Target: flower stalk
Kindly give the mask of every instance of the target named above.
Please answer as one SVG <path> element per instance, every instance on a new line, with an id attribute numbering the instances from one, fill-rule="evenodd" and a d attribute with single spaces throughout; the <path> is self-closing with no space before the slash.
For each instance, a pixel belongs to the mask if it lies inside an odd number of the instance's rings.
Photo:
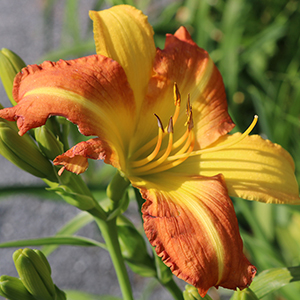
<path id="1" fill-rule="evenodd" d="M 105 221 L 102 219 L 94 215 L 95 220 L 99 228 L 106 243 L 107 249 L 109 251 L 116 273 L 124 300 L 133 300 L 132 290 L 128 275 L 122 255 L 118 238 L 117 228 L 116 223 L 116 218 L 109 221 Z"/>

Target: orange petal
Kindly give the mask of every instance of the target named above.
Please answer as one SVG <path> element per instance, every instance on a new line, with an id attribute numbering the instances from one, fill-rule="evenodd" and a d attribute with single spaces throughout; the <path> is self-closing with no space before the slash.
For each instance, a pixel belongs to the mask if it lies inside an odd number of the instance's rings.
<path id="1" fill-rule="evenodd" d="M 154 32 L 151 26 L 148 22 L 148 18 L 140 10 L 128 5 L 117 5 L 108 9 L 97 12 L 95 11 L 90 11 L 90 16 L 93 21 L 94 36 L 97 53 L 116 60 L 123 68 L 127 76 L 130 85 L 134 92 L 137 108 L 141 106 L 144 96 L 146 92 L 149 79 L 152 73 L 152 67 L 156 51 L 153 36 Z"/>
<path id="2" fill-rule="evenodd" d="M 256 272 L 255 267 L 250 264 L 243 253 L 243 245 L 239 233 L 238 225 L 232 202 L 228 196 L 223 177 L 219 175 L 210 178 L 197 176 L 193 177 L 189 176 L 183 177 L 166 174 L 150 177 L 144 188 L 140 187 L 142 195 L 146 200 L 142 208 L 145 232 L 150 242 L 155 248 L 156 252 L 175 275 L 198 288 L 199 294 L 203 297 L 211 286 L 220 286 L 232 289 L 247 287 L 251 282 Z"/>
<path id="3" fill-rule="evenodd" d="M 144 125 L 144 119 L 153 119 L 152 124 L 156 121 L 153 117 L 154 112 L 161 118 L 163 124 L 167 124 L 168 120 L 174 111 L 173 96 L 173 84 L 176 82 L 180 91 L 182 104 L 181 112 L 174 130 L 174 135 L 176 140 L 176 133 L 180 138 L 186 129 L 184 125 L 186 121 L 185 105 L 189 93 L 193 110 L 194 128 L 196 136 L 196 147 L 204 148 L 232 129 L 234 125 L 228 113 L 226 97 L 223 81 L 221 75 L 206 51 L 198 47 L 192 40 L 185 28 L 181 27 L 174 35 L 168 34 L 166 39 L 165 50 L 158 49 L 155 59 L 154 66 L 155 75 L 150 80 L 143 110 L 140 116 L 139 136 L 156 135 L 151 129 Z M 139 140 L 138 148 L 144 141 Z"/>
<path id="4" fill-rule="evenodd" d="M 63 167 L 59 174 L 60 176 L 64 169 L 77 174 L 83 173 L 87 169 L 88 165 L 88 159 L 92 159 L 99 160 L 99 159 L 104 160 L 104 162 L 112 164 L 115 168 L 120 168 L 119 162 L 119 158 L 117 157 L 117 153 L 112 151 L 110 147 L 103 141 L 98 138 L 90 139 L 91 140 L 81 142 L 76 145 L 64 153 L 56 157 L 53 161 L 54 165 L 62 165 Z"/>
<path id="5" fill-rule="evenodd" d="M 126 153 L 135 123 L 135 105 L 132 91 L 129 85 L 124 71 L 118 63 L 109 58 L 97 55 L 67 61 L 60 60 L 57 64 L 47 61 L 39 65 L 33 65 L 23 69 L 17 76 L 15 80 L 13 94 L 18 105 L 12 108 L 5 109 L 0 111 L 0 116 L 11 121 L 17 120 L 21 136 L 30 129 L 44 124 L 49 116 L 54 115 L 64 116 L 77 125 L 82 134 L 98 136 L 112 147 L 112 144 L 119 153 Z"/>

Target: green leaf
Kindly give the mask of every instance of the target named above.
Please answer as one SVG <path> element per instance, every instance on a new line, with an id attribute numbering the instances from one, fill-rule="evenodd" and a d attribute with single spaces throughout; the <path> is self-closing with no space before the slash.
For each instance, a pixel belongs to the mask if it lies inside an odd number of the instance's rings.
<path id="1" fill-rule="evenodd" d="M 251 289 L 257 296 L 260 299 L 269 294 L 288 284 L 292 282 L 299 281 L 300 279 L 300 266 L 295 267 L 283 268 L 275 268 L 267 270 L 261 273 L 255 277 L 250 287 Z"/>
<path id="2" fill-rule="evenodd" d="M 96 241 L 88 238 L 76 236 L 55 236 L 53 237 L 47 237 L 35 239 L 31 239 L 21 240 L 11 241 L 3 243 L 0 244 L 0 248 L 17 247 L 35 246 L 52 245 L 61 245 L 82 246 L 97 246 L 106 249 L 106 248 L 105 244 Z"/>
<path id="3" fill-rule="evenodd" d="M 68 290 L 66 291 L 65 291 L 68 300 L 122 300 L 122 298 L 112 296 L 108 295 L 95 295 L 87 293 L 77 291 L 73 290 Z"/>

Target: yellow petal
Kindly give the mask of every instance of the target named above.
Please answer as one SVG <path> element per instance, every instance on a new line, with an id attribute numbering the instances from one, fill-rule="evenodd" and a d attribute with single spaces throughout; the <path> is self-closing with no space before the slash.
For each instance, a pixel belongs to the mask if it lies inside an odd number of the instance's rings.
<path id="1" fill-rule="evenodd" d="M 208 152 L 196 157 L 191 157 L 185 161 L 183 165 L 178 167 L 176 171 L 181 172 L 190 172 L 193 174 L 199 174 L 205 176 L 213 176 L 219 173 L 224 175 L 229 194 L 231 196 L 235 196 L 250 200 L 262 201 L 268 203 L 277 203 L 300 204 L 298 184 L 294 174 L 294 163 L 292 157 L 279 145 L 263 139 L 257 135 L 247 136 L 247 137 L 233 146 L 214 152 Z M 239 137 L 240 133 L 233 134 L 222 137 L 210 147 L 225 144 Z"/>
<path id="2" fill-rule="evenodd" d="M 169 173 L 148 177 L 144 188 L 136 182 L 141 189 L 142 196 L 147 200 L 142 208 L 145 232 L 150 242 L 154 246 L 157 253 L 176 276 L 197 287 L 202 298 L 211 286 L 221 286 L 233 289 L 244 288 L 251 283 L 256 271 L 243 254 L 243 247 L 233 206 L 226 189 L 222 175 L 209 178 L 198 176 L 177 176 Z"/>
<path id="3" fill-rule="evenodd" d="M 152 66 L 156 51 L 153 36 L 154 32 L 145 15 L 139 10 L 131 6 L 125 5 L 120 5 L 98 12 L 90 11 L 90 16 L 93 21 L 95 42 L 97 54 L 101 54 L 117 61 L 124 69 L 130 85 L 134 92 L 135 99 L 137 103 L 137 107 L 139 107 L 143 99 L 146 92 L 148 82 L 152 72 Z"/>

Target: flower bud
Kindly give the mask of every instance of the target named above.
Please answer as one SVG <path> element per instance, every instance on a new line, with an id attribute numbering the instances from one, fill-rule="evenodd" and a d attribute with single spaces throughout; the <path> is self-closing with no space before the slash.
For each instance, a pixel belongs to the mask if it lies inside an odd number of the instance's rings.
<path id="1" fill-rule="evenodd" d="M 118 172 L 117 172 L 108 186 L 106 192 L 108 198 L 115 202 L 117 202 L 121 200 L 122 199 L 125 192 L 130 183 L 128 179 L 123 176 Z"/>
<path id="2" fill-rule="evenodd" d="M 249 288 L 247 288 L 243 290 L 239 290 L 235 292 L 234 291 L 233 297 L 232 295 L 231 300 L 258 300 L 258 298 L 254 292 Z"/>
<path id="3" fill-rule="evenodd" d="M 0 276 L 0 295 L 10 300 L 21 300 L 19 299 L 26 300 L 36 300 L 27 290 L 20 279 L 13 277 L 5 275 Z"/>
<path id="4" fill-rule="evenodd" d="M 185 290 L 183 293 L 184 300 L 203 300 L 201 299 L 207 300 L 211 300 L 211 297 L 208 295 L 201 297 L 198 292 L 196 287 L 190 285 L 186 285 Z"/>
<path id="5" fill-rule="evenodd" d="M 45 125 L 40 127 L 35 128 L 34 132 L 35 138 L 41 150 L 48 159 L 52 160 L 57 156 L 63 153 L 64 148 L 62 143 L 60 142 L 58 138 L 56 138 L 52 132 Z"/>
<path id="6" fill-rule="evenodd" d="M 58 181 L 53 167 L 51 163 L 39 150 L 37 146 L 30 136 L 26 134 L 22 136 L 19 136 L 17 127 L 15 123 L 0 119 L 0 154 L 20 168 L 30 173 L 35 176 L 47 179 L 51 181 Z"/>
<path id="7" fill-rule="evenodd" d="M 129 220 L 122 216 L 119 216 L 117 220 L 118 237 L 121 249 L 122 255 L 131 269 L 136 273 L 142 276 L 152 277 L 156 275 L 156 271 L 155 267 L 154 262 L 148 253 L 144 238 L 140 234 Z"/>
<path id="8" fill-rule="evenodd" d="M 55 285 L 56 294 L 56 298 L 54 299 L 59 300 L 67 300 L 66 294 Z"/>
<path id="9" fill-rule="evenodd" d="M 24 62 L 18 55 L 11 51 L 5 48 L 2 48 L 1 52 L 0 50 L 0 75 L 3 85 L 8 96 L 10 100 L 13 105 L 17 105 L 13 98 L 12 94 L 13 86 L 13 81 L 17 73 L 21 71 L 22 68 L 26 66 Z"/>
<path id="10" fill-rule="evenodd" d="M 23 284 L 29 292 L 33 295 L 36 300 L 54 300 L 56 297 L 56 291 L 51 276 L 51 270 L 49 264 L 44 262 L 46 259 L 43 254 L 39 251 L 26 248 L 24 249 L 20 249 L 14 252 L 13 257 L 14 262 L 19 275 L 21 280 Z"/>

